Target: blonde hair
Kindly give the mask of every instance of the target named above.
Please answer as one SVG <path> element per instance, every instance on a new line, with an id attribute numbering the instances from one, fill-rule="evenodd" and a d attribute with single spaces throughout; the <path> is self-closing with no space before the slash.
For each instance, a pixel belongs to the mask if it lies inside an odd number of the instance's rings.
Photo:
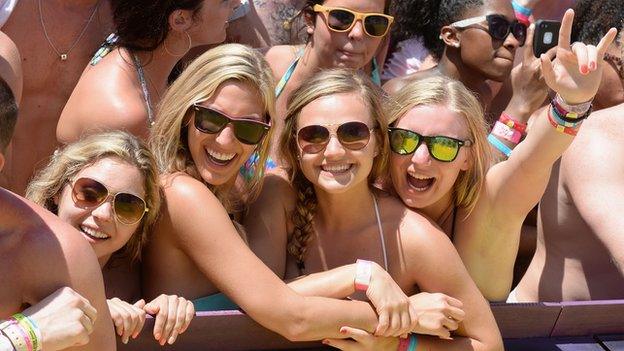
<path id="1" fill-rule="evenodd" d="M 91 135 L 73 143 L 69 144 L 55 152 L 47 166 L 35 175 L 26 190 L 26 197 L 58 215 L 58 207 L 55 202 L 55 197 L 59 196 L 64 186 L 83 169 L 94 164 L 102 159 L 110 157 L 118 158 L 136 167 L 144 175 L 145 200 L 148 210 L 136 232 L 125 245 L 125 251 L 132 260 L 139 260 L 141 255 L 141 249 L 147 241 L 148 235 L 159 214 L 161 199 L 157 167 L 152 154 L 144 143 L 136 137 L 128 133 L 120 131 L 113 131 L 104 133 Z"/>
<path id="2" fill-rule="evenodd" d="M 184 172 L 198 180 L 204 182 L 197 169 L 188 148 L 188 137 L 186 127 L 190 122 L 192 114 L 191 109 L 192 105 L 210 99 L 220 85 L 228 81 L 244 82 L 256 88 L 262 99 L 266 116 L 273 117 L 275 107 L 274 84 L 271 68 L 259 52 L 247 46 L 236 44 L 224 44 L 212 49 L 195 59 L 170 86 L 159 105 L 156 122 L 150 133 L 149 145 L 155 156 L 160 171 L 164 173 Z M 249 202 L 256 198 L 260 190 L 272 132 L 270 130 L 258 147 L 258 158 L 253 175 L 249 179 L 245 179 L 244 187 L 240 193 L 245 195 L 245 200 Z M 242 211 L 239 207 L 243 200 L 232 195 L 232 191 L 224 186 L 216 186 L 206 184 L 215 194 L 229 213 Z"/>
<path id="3" fill-rule="evenodd" d="M 368 177 L 370 185 L 386 176 L 389 153 L 388 130 L 387 119 L 383 109 L 382 96 L 380 89 L 367 77 L 357 71 L 346 69 L 333 69 L 320 72 L 294 91 L 288 99 L 285 126 L 280 139 L 279 149 L 282 157 L 289 166 L 288 174 L 297 194 L 296 208 L 292 216 L 294 230 L 288 243 L 288 251 L 297 261 L 298 265 L 301 271 L 305 260 L 306 246 L 311 237 L 313 229 L 312 224 L 317 205 L 315 192 L 311 182 L 304 177 L 299 167 L 297 137 L 297 119 L 302 109 L 312 102 L 322 97 L 338 94 L 357 94 L 368 108 L 375 123 L 375 131 L 372 135 L 376 136 L 379 144 L 379 151 L 373 162 L 372 170 Z"/>
<path id="4" fill-rule="evenodd" d="M 462 171 L 454 183 L 453 192 L 454 205 L 460 207 L 466 207 L 469 213 L 474 209 L 492 159 L 491 150 L 487 141 L 487 128 L 482 107 L 474 95 L 460 82 L 444 76 L 435 76 L 411 82 L 389 99 L 387 109 L 391 125 L 398 120 L 410 110 L 420 105 L 441 105 L 463 117 L 467 125 L 470 134 L 469 138 L 473 143 L 469 148 L 472 159 L 471 166 L 468 170 Z"/>

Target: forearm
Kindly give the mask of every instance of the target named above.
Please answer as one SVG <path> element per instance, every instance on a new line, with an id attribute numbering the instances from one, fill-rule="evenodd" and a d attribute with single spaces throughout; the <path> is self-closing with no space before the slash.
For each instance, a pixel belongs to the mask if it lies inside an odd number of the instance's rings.
<path id="1" fill-rule="evenodd" d="M 309 275 L 287 283 L 294 291 L 303 296 L 317 296 L 342 299 L 354 293 L 355 264 L 350 264 L 327 271 Z"/>

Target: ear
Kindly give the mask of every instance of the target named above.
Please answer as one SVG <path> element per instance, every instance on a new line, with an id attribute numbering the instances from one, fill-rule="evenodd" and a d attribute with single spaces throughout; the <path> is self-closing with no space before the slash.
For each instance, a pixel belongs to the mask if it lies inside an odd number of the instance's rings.
<path id="1" fill-rule="evenodd" d="M 192 12 L 188 10 L 177 9 L 179 10 L 175 10 L 169 15 L 168 22 L 171 29 L 178 32 L 183 32 L 187 30 L 191 27 L 193 23 Z"/>
<path id="2" fill-rule="evenodd" d="M 303 12 L 303 16 L 306 28 L 306 30 L 307 34 L 312 35 L 314 31 L 315 27 L 315 23 L 316 17 L 317 14 L 309 9 L 304 9 Z"/>
<path id="3" fill-rule="evenodd" d="M 60 193 L 58 193 L 54 195 L 52 199 L 55 205 L 58 207 L 60 200 Z M 63 190 L 63 188 L 61 188 L 61 193 Z"/>
<path id="4" fill-rule="evenodd" d="M 453 27 L 449 26 L 443 26 L 440 32 L 440 39 L 444 42 L 446 46 L 454 47 L 455 48 L 459 48 L 461 44 L 461 35 L 460 31 Z"/>
<path id="5" fill-rule="evenodd" d="M 469 148 L 471 149 L 467 150 L 466 155 L 464 159 L 460 168 L 462 171 L 466 171 L 470 169 L 473 166 L 474 160 L 473 148 Z"/>
<path id="6" fill-rule="evenodd" d="M 0 152 L 0 171 L 2 171 L 5 161 L 5 160 L 4 156 L 2 152 Z"/>

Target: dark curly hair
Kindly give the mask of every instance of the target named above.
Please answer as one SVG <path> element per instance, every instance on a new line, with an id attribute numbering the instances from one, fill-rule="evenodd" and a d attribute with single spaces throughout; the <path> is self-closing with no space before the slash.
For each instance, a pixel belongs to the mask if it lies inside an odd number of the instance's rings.
<path id="1" fill-rule="evenodd" d="M 621 32 L 624 26 L 624 3 L 620 0 L 578 0 L 575 7 L 575 16 L 572 31 L 572 41 L 579 41 L 586 44 L 597 45 L 610 28 L 615 27 Z"/>
<path id="2" fill-rule="evenodd" d="M 0 77 L 0 152 L 4 152 L 10 141 L 13 134 L 17 119 L 18 114 L 18 110 L 14 95 L 10 87 L 6 81 Z"/>
<path id="3" fill-rule="evenodd" d="M 204 0 L 111 0 L 111 7 L 113 15 L 115 30 L 119 38 L 118 44 L 127 49 L 135 51 L 152 51 L 164 41 L 169 31 L 168 17 L 174 11 L 180 9 L 193 11 L 193 17 L 201 8 Z"/>
<path id="4" fill-rule="evenodd" d="M 395 19 L 392 31 L 392 37 L 394 41 L 401 41 L 409 39 L 416 36 L 425 37 L 429 31 L 433 30 L 436 23 L 440 0 L 393 0 L 390 9 L 390 13 Z"/>

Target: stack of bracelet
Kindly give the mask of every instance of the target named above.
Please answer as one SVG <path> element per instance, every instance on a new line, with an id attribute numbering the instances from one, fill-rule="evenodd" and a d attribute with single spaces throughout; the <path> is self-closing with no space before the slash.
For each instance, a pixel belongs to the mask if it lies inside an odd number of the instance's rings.
<path id="1" fill-rule="evenodd" d="M 551 104 L 548 115 L 548 119 L 551 125 L 556 128 L 557 131 L 574 136 L 576 135 L 582 123 L 591 113 L 592 101 L 587 102 L 575 105 L 568 105 L 558 94 L 555 98 L 551 100 Z"/>
<path id="2" fill-rule="evenodd" d="M 39 351 L 42 349 L 41 340 L 42 340 L 40 331 L 34 321 L 20 313 L 13 315 L 10 319 L 0 323 L 0 331 L 10 342 L 14 350 L 19 351 Z"/>
<path id="3" fill-rule="evenodd" d="M 512 149 L 501 141 L 506 140 L 515 146 L 519 143 L 526 134 L 527 125 L 514 119 L 506 113 L 502 112 L 498 120 L 495 124 L 494 127 L 488 137 L 488 141 L 497 149 L 507 157 L 511 156 Z"/>
<path id="4" fill-rule="evenodd" d="M 528 26 L 530 25 L 530 17 L 532 14 L 532 9 L 526 7 L 521 5 L 517 2 L 514 0 L 511 2 L 515 13 L 516 19 L 520 22 Z"/>
<path id="5" fill-rule="evenodd" d="M 399 342 L 399 345 L 397 351 L 415 351 L 417 347 L 418 341 L 418 340 L 415 334 L 410 334 L 408 338 L 401 338 Z"/>

